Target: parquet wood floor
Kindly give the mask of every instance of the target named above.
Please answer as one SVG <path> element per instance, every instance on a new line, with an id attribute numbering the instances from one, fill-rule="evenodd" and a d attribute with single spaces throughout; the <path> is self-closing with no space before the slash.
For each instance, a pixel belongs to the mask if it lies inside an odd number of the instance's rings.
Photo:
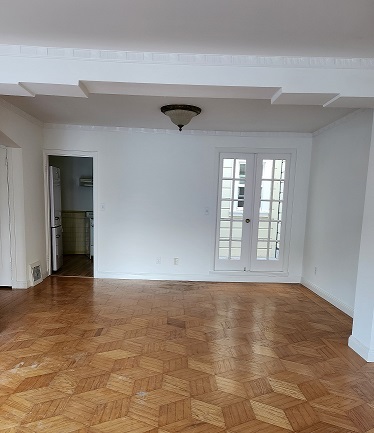
<path id="1" fill-rule="evenodd" d="M 352 320 L 301 286 L 289 284 L 207 283 L 129 281 L 51 277 L 29 291 L 0 291 L 0 433 L 245 433 L 249 432 L 270 433 L 294 432 L 303 433 L 374 433 L 374 365 L 366 363 L 346 346 Z"/>
<path id="2" fill-rule="evenodd" d="M 63 266 L 57 271 L 52 274 L 55 276 L 72 276 L 89 277 L 93 277 L 93 260 L 89 259 L 86 255 L 78 254 L 64 254 L 63 259 Z"/>

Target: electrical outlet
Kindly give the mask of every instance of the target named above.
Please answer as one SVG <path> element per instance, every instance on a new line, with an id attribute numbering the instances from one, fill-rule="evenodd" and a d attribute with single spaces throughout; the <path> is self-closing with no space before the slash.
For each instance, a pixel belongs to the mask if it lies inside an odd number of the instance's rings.
<path id="1" fill-rule="evenodd" d="M 180 258 L 176 257 L 174 259 L 174 265 L 179 265 L 179 259 Z"/>
<path id="2" fill-rule="evenodd" d="M 161 257 L 157 257 L 156 260 L 156 264 L 161 264 Z"/>

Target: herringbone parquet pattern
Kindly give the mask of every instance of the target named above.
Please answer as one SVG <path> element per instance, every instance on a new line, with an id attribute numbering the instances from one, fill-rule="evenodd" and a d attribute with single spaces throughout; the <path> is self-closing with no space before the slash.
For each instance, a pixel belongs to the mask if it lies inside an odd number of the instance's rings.
<path id="1" fill-rule="evenodd" d="M 245 433 L 249 432 L 270 433 L 293 432 L 306 433 L 374 433 L 374 366 L 363 361 L 346 346 L 352 325 L 349 318 L 299 285 L 159 282 L 100 280 L 54 277 L 27 291 L 0 291 L 0 433 Z"/>

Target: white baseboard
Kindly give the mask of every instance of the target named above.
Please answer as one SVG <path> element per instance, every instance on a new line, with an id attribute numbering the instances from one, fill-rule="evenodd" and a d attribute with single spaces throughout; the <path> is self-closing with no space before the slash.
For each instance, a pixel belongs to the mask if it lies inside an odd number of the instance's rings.
<path id="1" fill-rule="evenodd" d="M 352 335 L 349 338 L 348 342 L 348 346 L 364 359 L 365 361 L 370 362 L 374 362 L 374 348 L 372 349 L 368 347 L 363 344 Z"/>
<path id="2" fill-rule="evenodd" d="M 208 274 L 157 274 L 145 273 L 133 274 L 99 271 L 95 274 L 95 278 L 124 279 L 164 280 L 175 281 L 196 281 L 219 282 L 253 282 L 276 283 L 300 283 L 300 276 L 292 276 L 287 274 L 282 276 L 278 273 L 277 275 L 272 275 L 269 273 L 264 274 L 258 273 L 254 275 L 235 272 L 212 272 Z"/>
<path id="3" fill-rule="evenodd" d="M 13 280 L 12 283 L 12 289 L 27 289 L 29 286 L 29 282 L 26 280 L 22 281 L 18 280 Z"/>
<path id="4" fill-rule="evenodd" d="M 40 280 L 37 284 L 33 284 L 33 283 L 30 279 L 22 281 L 12 281 L 12 289 L 27 289 L 35 286 L 45 280 L 48 276 L 49 275 L 45 272 L 43 272 L 42 276 L 42 280 Z"/>
<path id="5" fill-rule="evenodd" d="M 301 279 L 301 284 L 302 284 L 310 290 L 319 296 L 339 309 L 351 317 L 353 317 L 354 311 L 353 307 L 350 306 L 346 304 L 339 299 L 329 293 L 303 277 Z"/>

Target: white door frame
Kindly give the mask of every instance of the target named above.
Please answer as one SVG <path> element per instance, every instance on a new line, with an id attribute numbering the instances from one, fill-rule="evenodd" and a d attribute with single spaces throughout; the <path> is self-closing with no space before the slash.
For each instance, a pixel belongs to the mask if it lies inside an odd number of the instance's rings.
<path id="1" fill-rule="evenodd" d="M 288 192 L 287 209 L 287 220 L 285 226 L 283 241 L 284 254 L 283 261 L 283 270 L 277 271 L 260 270 L 260 271 L 250 269 L 250 261 L 246 271 L 235 271 L 227 270 L 227 272 L 234 273 L 242 272 L 242 274 L 265 275 L 288 275 L 289 260 L 291 240 L 291 233 L 293 209 L 294 191 L 295 183 L 296 169 L 297 149 L 291 148 L 233 148 L 223 147 L 216 149 L 216 155 L 215 172 L 219 174 L 218 180 L 220 178 L 221 156 L 224 155 L 235 157 L 245 154 L 265 155 L 269 154 L 269 158 L 273 155 L 279 156 L 288 155 L 290 159 L 289 166 Z M 220 182 L 217 182 L 218 188 L 216 202 L 216 225 L 214 233 L 214 254 L 212 254 L 212 264 L 213 272 L 222 272 L 221 270 L 215 271 L 218 224 L 218 213 L 220 205 Z"/>
<path id="2" fill-rule="evenodd" d="M 24 202 L 23 171 L 23 161 L 22 148 L 18 147 L 15 142 L 6 143 L 8 166 L 9 198 L 10 231 L 11 243 L 11 285 L 13 289 L 27 289 L 30 285 L 29 276 L 27 272 L 26 255 L 25 221 Z"/>
<path id="3" fill-rule="evenodd" d="M 5 152 L 4 157 L 5 172 L 3 172 L 3 176 L 5 181 L 5 185 L 3 185 L 5 193 L 6 194 L 2 195 L 3 200 L 0 204 L 2 211 L 1 215 L 3 217 L 0 222 L 0 229 L 3 235 L 5 235 L 5 239 L 1 237 L 2 241 L 0 247 L 1 257 L 5 259 L 2 268 L 4 272 L 1 281 L 2 281 L 1 286 L 12 286 L 12 262 L 11 239 L 11 233 L 10 229 L 11 225 L 10 220 L 10 196 L 9 187 L 8 160 L 8 152 L 6 147 L 0 144 L 0 150 Z"/>
<path id="4" fill-rule="evenodd" d="M 46 240 L 47 274 L 51 276 L 51 233 L 49 224 L 50 218 L 49 214 L 50 210 L 49 181 L 48 167 L 49 165 L 49 156 L 59 156 L 82 157 L 90 157 L 93 161 L 93 208 L 95 220 L 94 229 L 94 277 L 96 277 L 98 270 L 98 250 L 97 246 L 98 232 L 98 219 L 99 215 L 98 210 L 98 190 L 97 186 L 98 174 L 98 151 L 92 151 L 62 150 L 54 149 L 44 149 L 43 152 L 44 189 L 45 201 Z"/>

